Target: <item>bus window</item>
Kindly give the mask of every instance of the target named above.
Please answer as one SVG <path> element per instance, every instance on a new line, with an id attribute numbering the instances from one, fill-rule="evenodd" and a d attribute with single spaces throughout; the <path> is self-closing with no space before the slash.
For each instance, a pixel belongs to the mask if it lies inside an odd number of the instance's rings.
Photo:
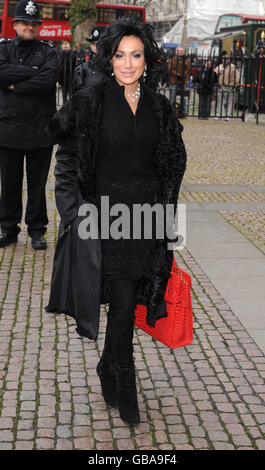
<path id="1" fill-rule="evenodd" d="M 97 6 L 97 10 L 98 14 L 97 19 L 97 23 L 103 23 L 110 24 L 112 23 L 119 18 L 125 15 L 131 15 L 143 19 L 143 11 L 141 10 L 133 9 L 113 8 L 106 8 L 99 6 Z"/>
<path id="2" fill-rule="evenodd" d="M 252 24 L 256 24 L 262 22 L 264 22 L 265 20 L 265 16 L 264 19 L 260 20 L 256 20 L 246 19 L 248 20 L 243 23 Z"/>
<path id="3" fill-rule="evenodd" d="M 133 10 L 128 9 L 124 9 L 120 8 L 118 9 L 116 9 L 116 19 L 117 19 L 125 15 L 128 15 L 143 19 L 143 14 L 141 10 L 131 9 Z"/>
<path id="4" fill-rule="evenodd" d="M 8 17 L 14 17 L 15 15 L 15 9 L 17 4 L 17 0 L 10 0 L 8 3 Z"/>
<path id="5" fill-rule="evenodd" d="M 42 19 L 55 19 L 55 8 L 53 4 L 45 3 L 39 3 L 38 1 L 38 6 L 40 10 L 40 14 Z"/>
<path id="6" fill-rule="evenodd" d="M 0 17 L 3 13 L 4 3 L 4 0 L 0 0 Z"/>
<path id="7" fill-rule="evenodd" d="M 117 19 L 127 14 L 131 14 L 131 12 L 127 10 L 128 11 L 126 11 L 122 9 L 117 9 L 116 12 L 116 19 Z"/>
<path id="8" fill-rule="evenodd" d="M 69 19 L 69 12 L 70 6 L 65 6 L 66 5 L 62 6 L 57 6 L 57 8 L 56 19 L 66 21 L 70 20 Z"/>
<path id="9" fill-rule="evenodd" d="M 220 33 L 220 29 L 234 26 L 241 25 L 242 23 L 242 19 L 240 16 L 234 15 L 223 15 L 219 20 L 216 29 L 216 33 Z"/>
<path id="10" fill-rule="evenodd" d="M 135 10 L 134 15 L 143 20 L 143 15 L 142 11 L 138 10 L 139 11 L 136 11 Z"/>
<path id="11" fill-rule="evenodd" d="M 117 10 L 108 8 L 109 9 L 97 7 L 98 13 L 98 17 L 97 22 L 100 23 L 105 23 L 109 24 L 115 21 L 116 17 L 116 11 Z"/>

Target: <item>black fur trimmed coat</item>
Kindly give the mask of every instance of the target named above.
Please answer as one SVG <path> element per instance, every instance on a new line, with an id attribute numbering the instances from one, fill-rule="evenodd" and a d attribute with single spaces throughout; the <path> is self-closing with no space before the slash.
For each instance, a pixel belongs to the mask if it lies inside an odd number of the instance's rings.
<path id="1" fill-rule="evenodd" d="M 70 99 L 53 118 L 49 126 L 49 131 L 55 142 L 59 144 L 56 156 L 57 163 L 55 169 L 56 183 L 55 190 L 56 202 L 61 218 L 54 263 L 49 304 L 45 309 L 50 312 L 65 313 L 75 318 L 79 334 L 95 340 L 98 334 L 100 305 L 108 302 L 107 282 L 101 280 L 101 241 L 92 239 L 82 240 L 78 235 L 78 226 L 82 219 L 78 212 L 80 205 L 86 202 L 95 203 L 95 166 L 98 145 L 97 138 L 101 121 L 103 106 L 104 87 L 107 79 L 101 75 L 95 74 L 88 87 L 84 87 L 74 94 Z M 152 104 L 158 122 L 159 132 L 159 141 L 155 157 L 155 170 L 159 186 L 162 204 L 172 203 L 176 206 L 179 192 L 186 165 L 186 153 L 181 134 L 183 129 L 176 117 L 167 98 L 143 86 Z M 167 315 L 164 296 L 173 261 L 173 250 L 167 250 L 167 239 L 158 240 L 154 253 L 151 278 L 140 281 L 136 302 L 147 306 L 147 324 L 154 326 L 157 319 Z"/>

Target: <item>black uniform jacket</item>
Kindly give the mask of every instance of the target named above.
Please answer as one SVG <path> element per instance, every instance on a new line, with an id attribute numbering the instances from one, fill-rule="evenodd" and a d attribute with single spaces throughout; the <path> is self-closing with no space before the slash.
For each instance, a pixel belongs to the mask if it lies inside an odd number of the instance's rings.
<path id="1" fill-rule="evenodd" d="M 107 79 L 97 74 L 93 74 L 95 78 L 88 87 L 83 87 L 76 93 L 70 99 L 52 119 L 49 129 L 55 140 L 59 145 L 56 156 L 57 162 L 55 169 L 56 183 L 55 193 L 57 206 L 62 220 L 59 231 L 59 236 L 55 255 L 49 304 L 46 310 L 52 312 L 62 312 L 67 313 L 76 319 L 79 333 L 89 338 L 96 339 L 98 331 L 100 304 L 108 302 L 107 281 L 101 281 L 101 239 L 81 239 L 78 234 L 78 228 L 86 213 L 83 204 L 88 202 L 95 203 L 95 162 L 97 158 L 98 139 L 103 107 L 103 90 Z M 159 142 L 155 157 L 155 170 L 160 189 L 160 202 L 164 206 L 168 203 L 176 204 L 181 183 L 186 166 L 186 153 L 181 135 L 182 127 L 174 114 L 167 98 L 145 88 L 154 110 L 159 128 Z M 167 239 L 160 240 L 156 242 L 152 266 L 152 278 L 140 280 L 137 296 L 137 302 L 147 306 L 147 322 L 153 326 L 157 319 L 167 314 L 164 296 L 173 261 L 173 251 L 167 249 Z"/>
<path id="2" fill-rule="evenodd" d="M 51 146 L 51 138 L 45 129 L 51 117 L 56 111 L 56 85 L 58 69 L 58 60 L 56 51 L 49 43 L 42 41 L 23 41 L 18 36 L 14 39 L 0 41 L 0 146 L 25 149 L 31 149 Z M 14 85 L 14 90 L 7 89 L 10 85 Z"/>

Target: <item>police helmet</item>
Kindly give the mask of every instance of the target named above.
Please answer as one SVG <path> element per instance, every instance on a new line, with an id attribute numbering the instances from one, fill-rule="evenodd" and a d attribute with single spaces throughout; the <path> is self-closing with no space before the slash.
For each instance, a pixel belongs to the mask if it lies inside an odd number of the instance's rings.
<path id="1" fill-rule="evenodd" d="M 11 21 L 27 21 L 41 24 L 42 22 L 40 15 L 40 11 L 37 3 L 33 0 L 20 0 L 17 5 L 15 11 L 15 16 L 13 20 Z"/>
<path id="2" fill-rule="evenodd" d="M 100 35 L 104 32 L 107 27 L 103 25 L 96 25 L 98 26 L 94 26 L 91 30 L 91 34 L 90 37 L 86 38 L 88 40 L 86 41 L 94 42 L 98 41 L 100 37 Z"/>

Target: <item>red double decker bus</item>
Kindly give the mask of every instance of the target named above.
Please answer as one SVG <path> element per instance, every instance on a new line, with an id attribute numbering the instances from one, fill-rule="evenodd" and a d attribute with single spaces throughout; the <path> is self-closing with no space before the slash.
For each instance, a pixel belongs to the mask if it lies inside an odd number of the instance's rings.
<path id="1" fill-rule="evenodd" d="M 36 0 L 40 8 L 42 21 L 39 32 L 38 39 L 56 41 L 71 40 L 71 30 L 69 20 L 70 0 Z M 97 15 L 96 24 L 103 25 L 108 25 L 110 24 L 120 17 L 126 14 L 130 14 L 136 16 L 146 22 L 145 8 L 141 7 L 124 5 L 119 5 L 96 3 Z M 14 18 L 15 10 L 18 0 L 0 0 L 0 37 L 7 38 L 11 38 L 15 36 L 15 32 L 10 21 Z"/>

